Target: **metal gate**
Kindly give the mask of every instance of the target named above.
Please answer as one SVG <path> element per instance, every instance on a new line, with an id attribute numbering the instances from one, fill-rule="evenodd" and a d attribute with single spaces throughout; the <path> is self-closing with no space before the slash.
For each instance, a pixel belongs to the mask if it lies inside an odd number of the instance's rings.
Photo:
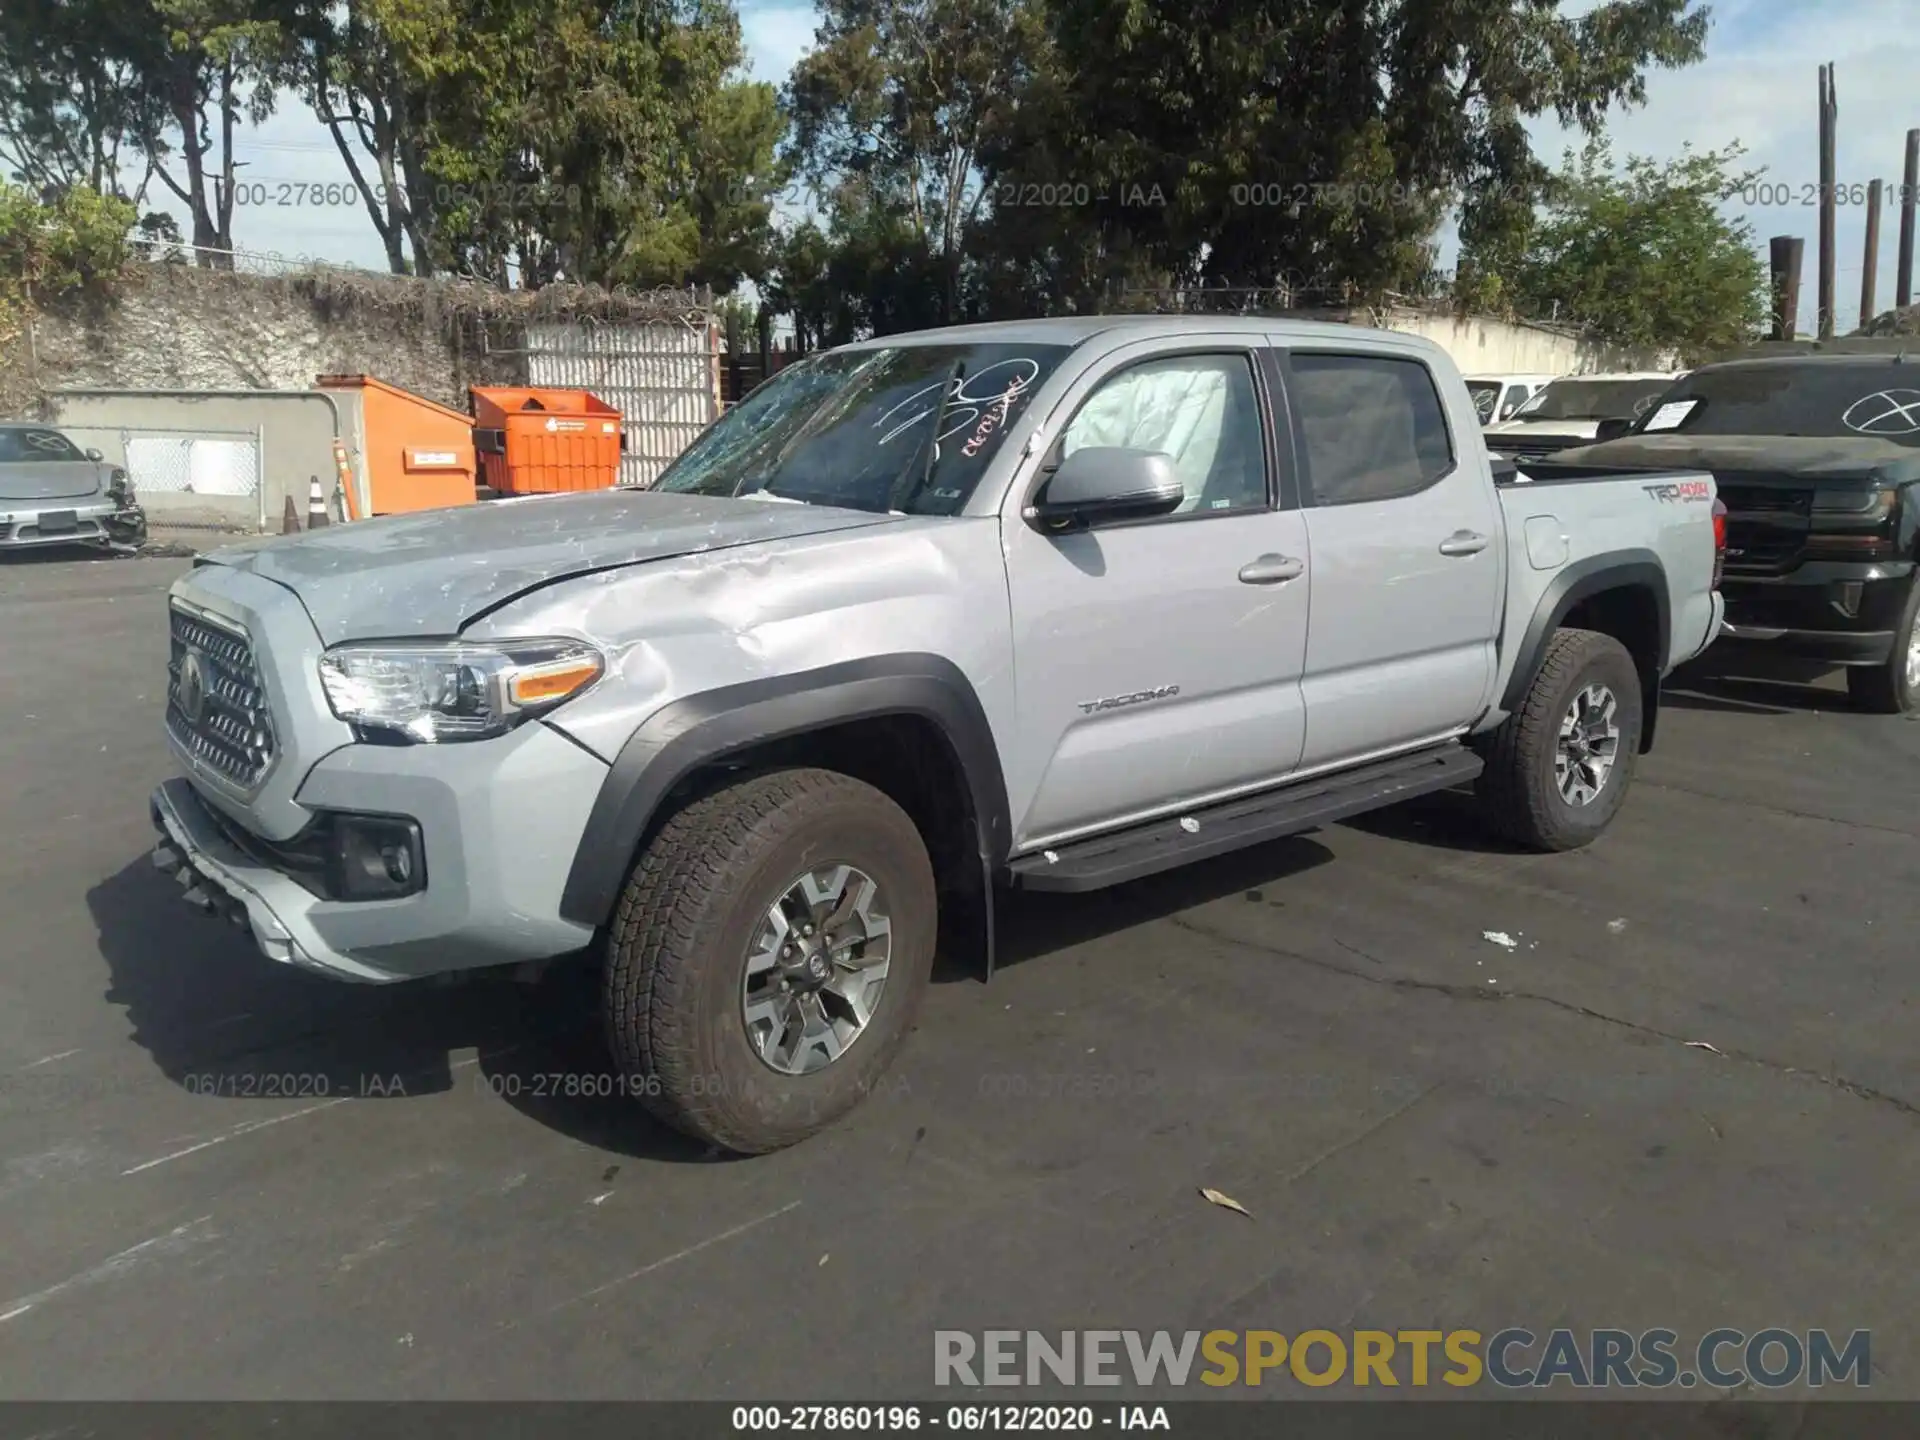
<path id="1" fill-rule="evenodd" d="M 621 411 L 625 453 L 621 461 L 620 484 L 649 485 L 720 412 L 719 332 L 710 322 L 664 321 L 641 323 L 600 323 L 581 321 L 530 324 L 526 331 L 528 384 L 536 386 L 587 390 Z"/>

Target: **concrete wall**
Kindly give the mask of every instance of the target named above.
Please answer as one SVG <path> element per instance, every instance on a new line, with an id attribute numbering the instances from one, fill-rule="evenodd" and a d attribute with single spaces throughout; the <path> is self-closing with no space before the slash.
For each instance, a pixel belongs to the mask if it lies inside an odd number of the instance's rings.
<path id="1" fill-rule="evenodd" d="M 336 432 L 336 409 L 330 396 L 314 391 L 170 395 L 144 391 L 65 391 L 50 392 L 46 398 L 51 420 L 83 448 L 97 448 L 109 462 L 125 466 L 127 439 L 138 434 L 255 438 L 260 446 L 261 489 L 247 497 L 166 492 L 142 487 L 138 498 L 156 527 L 236 530 L 277 529 L 288 496 L 304 521 L 312 475 L 321 478 L 324 495 L 333 495 L 335 470 L 332 445 Z"/>
<path id="2" fill-rule="evenodd" d="M 1403 333 L 1415 334 L 1441 345 L 1465 374 L 1576 374 L 1615 371 L 1664 371 L 1680 368 L 1677 357 L 1669 352 L 1601 345 L 1546 327 L 1486 317 L 1403 309 L 1367 315 L 1357 313 L 1348 317 L 1356 323 L 1370 323 Z"/>
<path id="3" fill-rule="evenodd" d="M 0 413 L 13 413 L 32 402 L 36 392 L 92 387 L 123 389 L 306 390 L 321 373 L 370 371 L 393 384 L 463 410 L 469 384 L 518 384 L 519 356 L 491 357 L 471 338 L 463 350 L 447 313 L 389 307 L 387 290 L 417 282 L 391 281 L 363 297 L 354 289 L 333 300 L 304 292 L 289 280 L 193 270 L 170 264 L 131 268 L 109 304 L 34 314 L 31 352 L 10 357 Z"/>

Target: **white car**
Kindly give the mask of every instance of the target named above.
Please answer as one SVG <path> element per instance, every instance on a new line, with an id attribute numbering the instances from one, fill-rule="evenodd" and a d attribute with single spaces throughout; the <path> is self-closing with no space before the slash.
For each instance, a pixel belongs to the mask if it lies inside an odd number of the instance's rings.
<path id="1" fill-rule="evenodd" d="M 1478 417 L 1483 427 L 1506 420 L 1526 401 L 1558 377 L 1545 374 L 1477 374 L 1464 377 Z"/>
<path id="2" fill-rule="evenodd" d="M 1601 421 L 1618 418 L 1632 420 L 1647 412 L 1666 390 L 1685 375 L 1685 371 L 1579 375 L 1557 379 L 1520 405 L 1510 419 L 1484 427 L 1489 450 L 1518 459 L 1537 458 L 1597 440 Z"/>

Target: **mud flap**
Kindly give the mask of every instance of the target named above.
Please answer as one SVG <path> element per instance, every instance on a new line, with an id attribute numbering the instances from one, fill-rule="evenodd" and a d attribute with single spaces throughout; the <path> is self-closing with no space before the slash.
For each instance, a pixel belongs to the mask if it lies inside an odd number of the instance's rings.
<path id="1" fill-rule="evenodd" d="M 985 855 L 981 856 L 982 873 L 981 918 L 984 955 L 984 967 L 983 982 L 991 982 L 996 961 L 995 875 L 993 862 Z"/>

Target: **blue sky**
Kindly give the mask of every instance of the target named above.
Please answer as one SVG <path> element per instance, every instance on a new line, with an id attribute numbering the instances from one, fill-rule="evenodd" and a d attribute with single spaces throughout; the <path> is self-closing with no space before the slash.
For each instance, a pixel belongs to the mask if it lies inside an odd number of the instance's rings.
<path id="1" fill-rule="evenodd" d="M 1905 129 L 1920 126 L 1920 27 L 1915 26 L 1914 0 L 1717 0 L 1705 62 L 1687 70 L 1651 76 L 1647 106 L 1616 117 L 1610 128 L 1616 154 L 1638 153 L 1666 159 L 1687 144 L 1716 149 L 1737 138 L 1747 143 L 1750 164 L 1766 167 L 1765 192 L 1728 208 L 1751 219 L 1761 249 L 1772 234 L 1799 234 L 1807 240 L 1801 324 L 1811 329 L 1815 289 L 1817 211 L 1803 200 L 1817 180 L 1817 65 L 1826 60 L 1837 64 L 1839 107 L 1837 174 L 1843 184 L 1879 178 L 1898 186 Z M 384 268 L 379 241 L 356 198 L 343 205 L 243 207 L 234 217 L 235 244 L 247 248 Z M 271 200 L 282 182 L 346 182 L 347 174 L 324 130 L 296 102 L 246 134 L 240 149 L 244 177 L 262 184 Z M 812 4 L 745 0 L 740 11 L 754 77 L 779 83 L 811 42 L 817 16 Z M 1864 210 L 1843 202 L 1837 217 L 1836 311 L 1843 332 L 1856 322 L 1863 260 Z M 1897 209 L 1883 201 L 1877 309 L 1893 303 Z M 1550 161 L 1576 140 L 1549 122 L 1535 126 L 1537 149 Z"/>

